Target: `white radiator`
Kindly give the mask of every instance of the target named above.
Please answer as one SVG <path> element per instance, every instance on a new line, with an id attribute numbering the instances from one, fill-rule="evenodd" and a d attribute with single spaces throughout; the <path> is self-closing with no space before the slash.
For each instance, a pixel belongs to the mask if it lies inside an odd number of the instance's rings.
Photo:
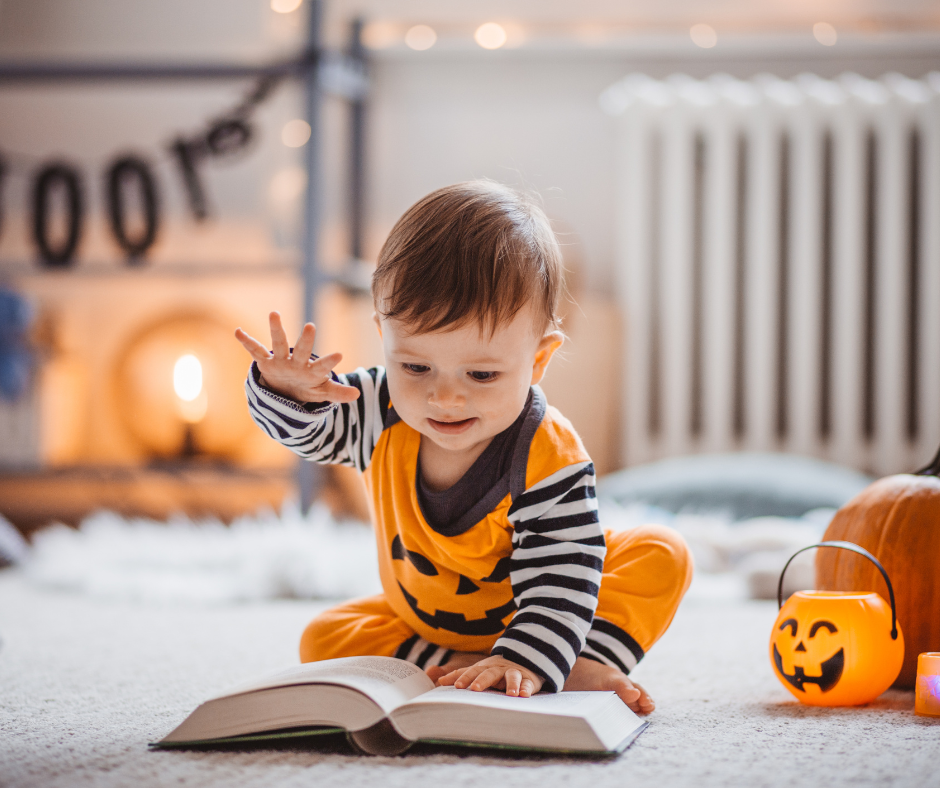
<path id="1" fill-rule="evenodd" d="M 940 73 L 920 80 L 889 75 L 875 82 L 850 74 L 832 82 L 809 75 L 790 81 L 761 76 L 746 82 L 719 75 L 701 82 L 681 75 L 661 81 L 635 74 L 610 87 L 601 98 L 602 108 L 620 118 L 617 288 L 625 319 L 623 461 L 629 465 L 681 454 L 739 450 L 783 451 L 826 458 L 881 475 L 924 465 L 940 444 Z"/>

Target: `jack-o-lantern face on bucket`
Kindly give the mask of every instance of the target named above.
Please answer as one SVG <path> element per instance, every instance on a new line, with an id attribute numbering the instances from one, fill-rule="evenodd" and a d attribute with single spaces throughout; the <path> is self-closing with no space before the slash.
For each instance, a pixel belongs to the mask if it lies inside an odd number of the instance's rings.
<path id="1" fill-rule="evenodd" d="M 816 620 L 809 627 L 808 632 L 799 632 L 799 622 L 792 617 L 783 621 L 777 629 L 781 632 L 790 631 L 790 639 L 797 645 L 784 646 L 784 637 L 777 638 L 777 642 L 772 642 L 773 662 L 779 676 L 800 692 L 806 692 L 806 685 L 815 684 L 821 693 L 829 692 L 837 685 L 842 676 L 845 664 L 845 650 L 840 638 L 816 637 L 821 634 L 838 635 L 838 629 L 835 624 L 825 619 Z M 788 673 L 784 668 L 783 657 L 780 650 L 781 645 L 793 656 L 790 661 L 793 666 L 792 673 Z M 818 666 L 819 673 L 815 676 L 815 670 Z M 826 652 L 831 652 L 829 656 L 825 657 Z"/>
<path id="2" fill-rule="evenodd" d="M 851 593 L 816 591 L 795 592 L 780 609 L 770 640 L 770 657 L 776 675 L 786 688 L 804 704 L 824 706 L 858 705 L 869 702 L 886 690 L 896 678 L 903 662 L 904 642 L 892 608 L 876 593 Z M 818 546 L 844 547 L 858 553 L 861 549 L 847 543 L 824 543 Z"/>

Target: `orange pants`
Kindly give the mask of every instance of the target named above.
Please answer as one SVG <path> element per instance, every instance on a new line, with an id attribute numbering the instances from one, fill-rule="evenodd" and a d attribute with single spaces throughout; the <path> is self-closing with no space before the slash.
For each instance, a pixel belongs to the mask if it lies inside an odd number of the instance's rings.
<path id="1" fill-rule="evenodd" d="M 582 655 L 618 667 L 627 673 L 666 631 L 691 581 L 694 566 L 686 542 L 674 531 L 663 526 L 649 525 L 618 532 L 606 532 L 607 549 L 594 623 Z M 367 655 L 404 657 L 419 639 L 413 630 L 393 612 L 383 594 L 351 601 L 327 611 L 311 621 L 303 633 L 300 644 L 301 663 L 341 657 Z M 444 662 L 450 652 L 438 648 L 437 661 Z"/>

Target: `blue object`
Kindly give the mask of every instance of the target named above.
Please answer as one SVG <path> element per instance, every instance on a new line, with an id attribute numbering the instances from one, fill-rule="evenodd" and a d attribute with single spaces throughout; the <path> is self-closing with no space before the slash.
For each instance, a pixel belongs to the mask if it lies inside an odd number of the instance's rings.
<path id="1" fill-rule="evenodd" d="M 0 397 L 9 401 L 15 401 L 25 393 L 29 385 L 33 366 L 33 356 L 28 344 L 28 332 L 33 319 L 32 309 L 26 299 L 14 292 L 0 287 Z"/>

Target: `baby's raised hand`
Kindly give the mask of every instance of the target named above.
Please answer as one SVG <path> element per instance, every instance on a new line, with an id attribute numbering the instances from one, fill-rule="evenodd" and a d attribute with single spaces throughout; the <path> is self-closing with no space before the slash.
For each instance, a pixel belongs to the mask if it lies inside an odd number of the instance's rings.
<path id="1" fill-rule="evenodd" d="M 360 392 L 354 387 L 340 384 L 332 379 L 331 371 L 343 357 L 340 353 L 334 353 L 315 360 L 311 358 L 316 332 L 315 326 L 311 323 L 305 324 L 292 352 L 278 312 L 271 312 L 269 318 L 273 350 L 269 351 L 263 344 L 238 328 L 234 334 L 257 363 L 265 385 L 274 391 L 298 402 L 350 402 L 358 398 Z"/>
<path id="2" fill-rule="evenodd" d="M 536 693 L 541 689 L 544 679 L 533 672 L 499 655 L 494 655 L 481 660 L 468 667 L 460 667 L 437 679 L 437 683 L 442 686 L 454 686 L 459 689 L 468 688 L 475 691 L 481 691 L 491 687 L 498 689 L 505 689 L 507 695 L 523 697 L 528 697 Z"/>

